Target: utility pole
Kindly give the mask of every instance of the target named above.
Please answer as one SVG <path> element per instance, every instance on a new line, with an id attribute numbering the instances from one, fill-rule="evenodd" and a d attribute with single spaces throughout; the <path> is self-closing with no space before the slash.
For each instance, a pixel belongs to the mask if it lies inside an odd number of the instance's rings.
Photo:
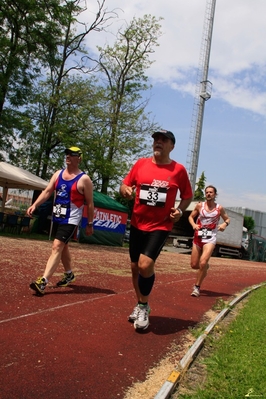
<path id="1" fill-rule="evenodd" d="M 216 0 L 207 0 L 204 23 L 202 39 L 198 72 L 197 77 L 196 91 L 195 96 L 193 109 L 192 120 L 187 159 L 187 168 L 192 188 L 194 193 L 196 182 L 198 165 L 202 132 L 203 119 L 204 113 L 205 102 L 211 98 L 212 84 L 208 79 L 209 64 L 211 47 L 214 17 L 216 2 Z"/>

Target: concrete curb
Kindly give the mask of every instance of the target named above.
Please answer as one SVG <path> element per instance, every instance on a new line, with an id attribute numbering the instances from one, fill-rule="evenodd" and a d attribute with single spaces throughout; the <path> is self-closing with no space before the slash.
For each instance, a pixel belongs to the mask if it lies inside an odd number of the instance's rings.
<path id="1" fill-rule="evenodd" d="M 214 321 L 209 324 L 201 336 L 197 338 L 197 339 L 185 355 L 180 361 L 178 366 L 171 373 L 161 388 L 155 396 L 154 399 L 167 399 L 171 395 L 184 374 L 185 373 L 203 345 L 206 338 L 218 322 L 222 320 L 230 311 L 234 306 L 244 298 L 251 292 L 265 285 L 266 283 L 261 283 L 263 284 L 256 285 L 247 290 L 239 295 L 229 303 L 228 307 L 222 310 L 217 316 Z"/>

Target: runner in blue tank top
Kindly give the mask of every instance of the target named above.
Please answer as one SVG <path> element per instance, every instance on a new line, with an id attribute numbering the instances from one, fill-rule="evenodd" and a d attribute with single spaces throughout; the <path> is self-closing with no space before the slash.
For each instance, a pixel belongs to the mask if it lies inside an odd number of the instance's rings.
<path id="1" fill-rule="evenodd" d="M 52 248 L 52 252 L 47 262 L 44 274 L 30 284 L 30 288 L 34 290 L 38 295 L 43 295 L 46 286 L 49 280 L 57 268 L 61 259 L 64 269 L 64 276 L 57 284 L 58 287 L 64 287 L 74 281 L 75 277 L 72 271 L 72 266 L 68 243 L 80 222 L 82 215 L 85 201 L 87 206 L 88 222 L 86 229 L 86 235 L 93 235 L 93 219 L 94 215 L 93 192 L 93 187 L 90 177 L 79 169 L 79 165 L 82 159 L 82 151 L 77 147 L 72 147 L 65 150 L 66 158 L 66 168 L 55 172 L 45 190 L 39 196 L 27 211 L 28 216 L 32 216 L 37 207 L 49 199 L 54 192 L 53 223 L 55 227 L 56 233 Z"/>

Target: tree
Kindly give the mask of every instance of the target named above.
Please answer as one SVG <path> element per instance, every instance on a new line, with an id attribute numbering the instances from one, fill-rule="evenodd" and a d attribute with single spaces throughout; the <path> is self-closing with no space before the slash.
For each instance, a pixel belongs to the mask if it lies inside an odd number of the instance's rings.
<path id="1" fill-rule="evenodd" d="M 20 116 L 17 108 L 27 103 L 27 97 L 33 80 L 40 75 L 41 67 L 47 65 L 47 60 L 55 51 L 61 32 L 59 21 L 64 10 L 60 4 L 60 0 L 9 0 L 0 3 L 0 50 L 1 48 L 0 58 L 0 149 L 7 149 L 14 138 L 14 129 L 20 129 Z M 4 108 L 5 102 L 8 105 Z"/>
<path id="2" fill-rule="evenodd" d="M 249 233 L 253 233 L 256 234 L 255 227 L 255 222 L 253 218 L 249 216 L 244 216 L 244 227 L 246 227 Z"/>
<path id="3" fill-rule="evenodd" d="M 194 200 L 197 201 L 204 201 L 205 199 L 205 195 L 204 191 L 205 187 L 206 179 L 204 172 L 203 171 L 197 183 L 196 184 L 197 187 L 194 193 Z"/>
<path id="4" fill-rule="evenodd" d="M 28 96 L 28 104 L 22 118 L 26 121 L 18 133 L 19 149 L 14 148 L 10 155 L 10 159 L 17 159 L 19 154 L 21 159 L 27 162 L 23 143 L 30 143 L 30 157 L 31 171 L 34 164 L 34 172 L 39 176 L 46 180 L 48 174 L 49 162 L 51 167 L 55 164 L 56 152 L 60 151 L 66 142 L 73 138 L 77 132 L 71 130 L 66 122 L 71 112 L 79 107 L 78 102 L 84 91 L 78 96 L 78 100 L 71 103 L 71 96 L 73 85 L 70 77 L 73 73 L 77 74 L 90 71 L 83 61 L 85 61 L 84 55 L 87 54 L 84 44 L 84 40 L 89 33 L 94 30 L 99 31 L 103 30 L 106 23 L 111 17 L 103 8 L 105 0 L 97 1 L 99 8 L 91 24 L 79 23 L 77 19 L 80 14 L 86 9 L 79 4 L 83 4 L 83 0 L 75 0 L 71 1 L 67 1 L 64 6 L 64 12 L 58 22 L 60 26 L 61 37 L 57 41 L 56 51 L 51 54 L 47 54 L 47 79 L 39 79 Z M 83 102 L 88 100 L 83 97 Z M 69 132 L 73 133 L 68 136 Z"/>
<path id="5" fill-rule="evenodd" d="M 158 31 L 159 27 L 154 18 L 146 16 L 143 20 L 133 20 L 124 32 L 118 32 L 118 38 L 113 47 L 108 46 L 104 49 L 100 49 L 100 59 L 93 62 L 99 67 L 94 73 L 84 77 L 77 73 L 68 76 L 63 68 L 59 69 L 64 72 L 59 85 L 58 80 L 61 75 L 57 73 L 56 78 L 50 78 L 38 85 L 27 110 L 27 116 L 29 123 L 25 123 L 23 133 L 20 134 L 19 158 L 28 163 L 23 143 L 27 143 L 27 149 L 30 153 L 31 165 L 35 163 L 36 171 L 43 165 L 41 175 L 44 179 L 51 169 L 57 165 L 61 167 L 63 162 L 63 150 L 66 145 L 78 145 L 83 149 L 84 155 L 83 169 L 88 172 L 92 179 L 95 189 L 105 193 L 115 190 L 120 183 L 121 178 L 127 171 L 129 167 L 136 157 L 148 155 L 148 145 L 146 141 L 150 132 L 158 126 L 149 120 L 149 116 L 144 113 L 147 100 L 143 100 L 143 91 L 149 88 L 144 71 L 151 63 L 148 58 L 156 39 L 153 35 Z M 93 61 L 88 55 L 82 59 L 84 64 L 86 60 Z M 13 158 L 18 157 L 18 151 L 14 150 Z M 34 120 L 33 126 L 29 127 L 32 120 Z M 87 52 L 83 48 L 83 56 Z M 59 151 L 62 156 L 58 159 Z"/>
<path id="6" fill-rule="evenodd" d="M 147 101 L 143 100 L 143 93 L 150 87 L 147 83 L 148 79 L 145 73 L 152 63 L 149 57 L 154 51 L 154 47 L 158 45 L 157 40 L 161 33 L 159 20 L 146 14 L 143 18 L 133 19 L 124 30 L 120 29 L 117 35 L 117 39 L 112 47 L 108 45 L 104 48 L 99 47 L 100 56 L 98 61 L 94 60 L 98 65 L 99 70 L 106 93 L 105 117 L 105 125 L 101 127 L 101 160 L 98 166 L 98 173 L 101 180 L 101 192 L 107 193 L 111 181 L 115 182 L 117 176 L 123 172 L 136 157 L 147 154 L 146 138 L 149 132 L 157 127 L 144 113 Z"/>
<path id="7" fill-rule="evenodd" d="M 141 19 L 134 19 L 127 25 L 125 30 L 120 29 L 114 45 L 99 49 L 99 58 L 93 59 L 89 54 L 85 44 L 85 39 L 92 30 L 101 31 L 112 16 L 103 9 L 104 0 L 99 3 L 99 12 L 95 14 L 95 19 L 90 25 L 78 22 L 79 15 L 83 11 L 80 5 L 82 0 L 74 0 L 66 3 L 64 15 L 60 21 L 62 35 L 55 52 L 48 57 L 47 77 L 38 78 L 27 97 L 27 104 L 18 116 L 20 125 L 16 130 L 16 143 L 10 151 L 9 156 L 13 163 L 28 169 L 45 179 L 49 178 L 53 170 L 63 166 L 64 158 L 63 149 L 67 146 L 75 144 L 83 149 L 83 170 L 91 176 L 95 189 L 107 194 L 108 190 L 113 192 L 120 183 L 121 178 L 135 160 L 141 156 L 146 156 L 150 150 L 148 141 L 151 131 L 159 127 L 150 119 L 150 115 L 144 112 L 148 101 L 143 95 L 150 87 L 145 71 L 151 64 L 149 57 L 154 51 L 160 32 L 160 24 L 154 17 L 145 16 Z"/>
<path id="8" fill-rule="evenodd" d="M 17 142 L 17 146 L 12 149 L 9 154 L 10 159 L 14 164 L 18 158 L 20 163 L 23 168 L 35 171 L 40 170 L 48 176 L 52 174 L 54 170 L 59 169 L 64 165 L 64 149 L 73 145 L 80 145 L 83 150 L 85 162 L 90 152 L 86 143 L 88 140 L 87 133 L 90 126 L 97 117 L 97 107 L 99 94 L 97 92 L 98 88 L 94 83 L 94 78 L 83 79 L 79 76 L 73 75 L 69 77 L 65 77 L 60 86 L 60 93 L 57 104 L 56 113 L 56 117 L 51 126 L 51 114 L 54 105 L 50 82 L 41 82 L 33 94 L 30 102 L 23 115 L 25 122 L 20 132 Z M 49 157 L 46 157 L 47 140 L 51 138 Z"/>

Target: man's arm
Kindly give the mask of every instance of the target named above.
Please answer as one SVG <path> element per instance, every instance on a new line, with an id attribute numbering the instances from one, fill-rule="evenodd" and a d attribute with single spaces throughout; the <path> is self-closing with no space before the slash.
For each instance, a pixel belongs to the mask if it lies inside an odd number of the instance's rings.
<path id="1" fill-rule="evenodd" d="M 199 215 L 199 210 L 201 205 L 199 202 L 195 207 L 193 211 L 190 214 L 188 218 L 188 220 L 191 225 L 192 226 L 193 230 L 198 230 L 199 226 L 195 223 L 194 219 Z"/>
<path id="2" fill-rule="evenodd" d="M 179 220 L 183 213 L 187 208 L 191 202 L 193 197 L 192 197 L 188 199 L 182 199 L 179 204 L 177 208 L 171 208 L 170 219 L 171 219 L 175 222 L 179 221 Z"/>
<path id="3" fill-rule="evenodd" d="M 170 217 L 176 221 L 176 218 L 179 219 L 190 204 L 193 198 L 193 194 L 191 185 L 188 176 L 187 172 L 184 166 L 182 164 L 181 169 L 181 176 L 178 182 L 179 189 L 180 193 L 180 197 L 181 199 L 177 208 L 172 208 Z"/>
<path id="4" fill-rule="evenodd" d="M 224 208 L 221 205 L 220 210 L 220 214 L 222 218 L 224 221 L 223 223 L 218 226 L 218 231 L 224 231 L 226 228 L 230 223 L 230 219 L 226 213 Z"/>
<path id="5" fill-rule="evenodd" d="M 185 211 L 192 201 L 193 197 L 192 197 L 188 199 L 182 199 L 179 204 L 177 208 L 179 208 L 182 212 L 183 213 Z"/>
<path id="6" fill-rule="evenodd" d="M 133 198 L 133 194 L 136 187 L 134 186 L 127 186 L 126 184 L 122 183 L 120 187 L 120 195 L 123 197 L 128 199 L 132 199 Z"/>
<path id="7" fill-rule="evenodd" d="M 94 211 L 93 192 L 93 185 L 91 180 L 88 175 L 84 175 L 84 177 L 82 177 L 83 181 L 83 190 L 84 196 L 87 206 L 88 223 L 86 227 L 86 235 L 92 235 L 93 233 L 93 229 Z"/>

